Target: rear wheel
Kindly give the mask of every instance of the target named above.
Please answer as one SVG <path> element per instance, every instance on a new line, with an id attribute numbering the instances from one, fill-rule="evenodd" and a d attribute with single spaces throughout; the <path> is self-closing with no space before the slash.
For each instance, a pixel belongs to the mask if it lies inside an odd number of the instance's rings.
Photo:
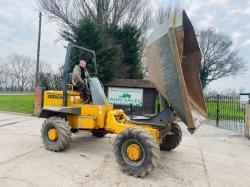
<path id="1" fill-rule="evenodd" d="M 46 149 L 57 152 L 65 150 L 70 144 L 71 140 L 71 129 L 67 121 L 64 119 L 60 117 L 49 117 L 51 118 L 47 118 L 42 125 L 41 134 L 43 142 L 44 145 Z"/>
<path id="2" fill-rule="evenodd" d="M 167 136 L 163 137 L 162 142 L 160 145 L 160 149 L 165 151 L 169 151 L 176 148 L 180 143 L 182 138 L 182 132 L 180 126 L 178 124 L 172 123 L 171 126 L 171 132 L 174 134 L 169 135 L 165 135 Z"/>
<path id="3" fill-rule="evenodd" d="M 158 144 L 153 136 L 147 131 L 141 128 L 137 127 L 130 127 L 125 130 L 117 136 L 114 146 L 114 152 L 118 163 L 124 172 L 128 174 L 132 175 L 136 177 L 143 177 L 151 172 L 155 167 L 159 159 L 159 149 Z"/>

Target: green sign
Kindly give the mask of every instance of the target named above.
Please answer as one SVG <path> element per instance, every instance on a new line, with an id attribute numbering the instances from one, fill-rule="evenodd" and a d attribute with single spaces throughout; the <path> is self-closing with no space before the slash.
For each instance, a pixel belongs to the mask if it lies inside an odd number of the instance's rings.
<path id="1" fill-rule="evenodd" d="M 128 105 L 132 104 L 134 106 L 142 106 L 143 104 L 143 89 L 129 88 L 125 88 L 109 87 L 108 90 L 108 97 L 109 103 L 116 104 L 124 105 Z"/>

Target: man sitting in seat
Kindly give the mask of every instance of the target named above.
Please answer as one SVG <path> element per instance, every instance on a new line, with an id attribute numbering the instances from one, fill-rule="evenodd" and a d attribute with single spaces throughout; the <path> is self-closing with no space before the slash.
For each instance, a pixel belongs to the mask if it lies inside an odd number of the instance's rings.
<path id="1" fill-rule="evenodd" d="M 87 99 L 90 93 L 88 86 L 87 78 L 88 80 L 90 77 L 90 76 L 87 70 L 86 66 L 87 64 L 85 60 L 80 58 L 79 65 L 75 65 L 75 66 L 72 73 L 72 83 L 75 88 L 80 91 L 82 99 L 85 100 Z"/>

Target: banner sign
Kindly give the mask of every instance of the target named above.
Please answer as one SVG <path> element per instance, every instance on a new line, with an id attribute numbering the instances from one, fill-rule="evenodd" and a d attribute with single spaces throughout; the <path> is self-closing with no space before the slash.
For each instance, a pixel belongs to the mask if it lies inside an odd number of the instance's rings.
<path id="1" fill-rule="evenodd" d="M 132 104 L 134 106 L 142 106 L 143 104 L 143 89 L 127 88 L 121 88 L 113 87 L 109 87 L 108 90 L 108 97 L 109 103 L 116 104 L 124 105 L 128 105 Z"/>

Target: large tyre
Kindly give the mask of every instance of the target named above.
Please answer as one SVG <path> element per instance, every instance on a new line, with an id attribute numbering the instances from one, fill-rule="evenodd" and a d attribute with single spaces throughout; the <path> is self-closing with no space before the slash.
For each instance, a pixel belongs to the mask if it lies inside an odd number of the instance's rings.
<path id="1" fill-rule="evenodd" d="M 51 117 L 47 119 L 46 119 L 42 125 L 41 134 L 41 138 L 42 136 L 43 143 L 46 149 L 57 152 L 65 150 L 70 144 L 71 140 L 71 128 L 66 120 L 62 118 L 58 117 Z"/>
<path id="2" fill-rule="evenodd" d="M 108 133 L 101 129 L 94 129 L 92 130 L 92 134 L 95 138 L 96 137 L 100 138 L 105 136 L 105 135 Z"/>
<path id="3" fill-rule="evenodd" d="M 114 146 L 114 152 L 118 163 L 123 171 L 124 172 L 135 177 L 143 177 L 150 173 L 156 166 L 160 156 L 159 146 L 154 137 L 147 131 L 141 128 L 137 127 L 130 127 L 125 130 L 117 136 Z"/>
<path id="4" fill-rule="evenodd" d="M 165 135 L 167 136 L 163 137 L 162 143 L 160 145 L 160 149 L 165 151 L 169 151 L 176 148 L 180 143 L 182 138 L 182 132 L 180 126 L 178 124 L 172 123 L 171 126 L 171 132 L 174 134 L 170 135 Z"/>

